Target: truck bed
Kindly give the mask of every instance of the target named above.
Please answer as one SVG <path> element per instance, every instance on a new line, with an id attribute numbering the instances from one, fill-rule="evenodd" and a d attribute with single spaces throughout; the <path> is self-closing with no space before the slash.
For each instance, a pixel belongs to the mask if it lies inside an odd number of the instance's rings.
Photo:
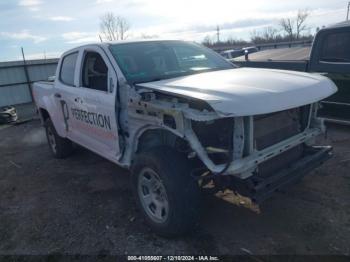
<path id="1" fill-rule="evenodd" d="M 264 68 L 288 70 L 306 72 L 308 67 L 308 61 L 296 61 L 298 60 L 292 61 L 243 61 L 229 60 L 233 63 L 240 67 Z"/>
<path id="2" fill-rule="evenodd" d="M 35 82 L 33 85 L 32 91 L 34 99 L 36 103 L 37 107 L 41 107 L 45 108 L 44 101 L 45 100 L 41 98 L 48 97 L 53 93 L 54 86 L 54 82 L 50 81 L 38 81 L 40 82 Z"/>
<path id="3" fill-rule="evenodd" d="M 229 60 L 235 64 L 241 67 L 269 68 L 276 69 L 289 70 L 306 72 L 307 70 L 310 54 L 310 47 L 295 47 L 293 48 L 288 48 L 274 49 L 266 50 L 251 54 L 248 57 L 249 61 L 246 61 L 244 56 L 243 56 Z"/>

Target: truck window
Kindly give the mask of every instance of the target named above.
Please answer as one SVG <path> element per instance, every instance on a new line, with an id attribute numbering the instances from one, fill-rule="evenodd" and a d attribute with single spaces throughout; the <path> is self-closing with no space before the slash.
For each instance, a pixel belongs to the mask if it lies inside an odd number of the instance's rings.
<path id="1" fill-rule="evenodd" d="M 320 61 L 323 62 L 329 62 L 338 63 L 336 62 L 342 63 L 346 62 L 350 63 L 350 33 L 346 32 L 342 32 L 340 33 L 333 33 L 326 36 L 321 50 L 321 56 Z"/>
<path id="2" fill-rule="evenodd" d="M 151 41 L 147 42 L 140 42 L 124 44 L 113 44 L 109 46 L 112 54 L 116 60 L 127 80 L 133 84 L 188 75 L 208 71 L 231 69 L 236 67 L 215 52 L 193 43 L 177 41 Z"/>
<path id="3" fill-rule="evenodd" d="M 84 87 L 101 91 L 108 91 L 107 77 L 108 75 L 108 68 L 101 55 L 95 52 L 87 52 L 84 59 L 82 75 L 82 82 Z"/>
<path id="4" fill-rule="evenodd" d="M 60 78 L 61 82 L 65 84 L 70 86 L 74 86 L 74 75 L 76 64 L 78 53 L 79 52 L 75 52 L 67 55 L 63 58 L 60 72 Z"/>

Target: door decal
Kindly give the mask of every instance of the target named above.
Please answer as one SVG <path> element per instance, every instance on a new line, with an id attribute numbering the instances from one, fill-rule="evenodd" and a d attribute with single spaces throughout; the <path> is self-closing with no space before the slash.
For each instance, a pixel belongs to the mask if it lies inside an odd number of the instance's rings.
<path id="1" fill-rule="evenodd" d="M 98 113 L 93 112 L 89 112 L 84 110 L 73 108 L 71 108 L 71 110 L 72 114 L 75 119 L 86 123 L 94 126 L 102 128 L 107 130 L 111 130 L 111 125 L 110 118 L 109 116 Z"/>
<path id="2" fill-rule="evenodd" d="M 68 122 L 69 118 L 69 112 L 67 104 L 64 100 L 60 100 L 62 112 L 65 125 L 65 129 L 67 133 L 69 130 L 69 126 Z"/>

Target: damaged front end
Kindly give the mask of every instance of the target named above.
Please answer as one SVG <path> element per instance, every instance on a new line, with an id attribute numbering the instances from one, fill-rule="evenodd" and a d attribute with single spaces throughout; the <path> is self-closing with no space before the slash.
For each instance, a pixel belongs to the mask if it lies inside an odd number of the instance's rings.
<path id="1" fill-rule="evenodd" d="M 316 117 L 318 104 L 314 103 L 300 107 L 262 115 L 244 116 L 223 115 L 218 113 L 202 100 L 188 99 L 140 88 L 138 98 L 129 99 L 129 117 L 133 118 L 133 122 L 146 123 L 135 133 L 136 141 L 146 129 L 164 128 L 186 142 L 187 148 L 182 151 L 187 153 L 189 159 L 200 160 L 200 165 L 193 174 L 200 180 L 204 181 L 202 184 L 215 182 L 216 190 L 230 189 L 242 195 L 248 196 L 256 202 L 261 202 L 277 190 L 295 181 L 327 160 L 332 154 L 332 147 L 321 147 L 312 145 L 315 137 L 324 132 L 325 128 L 322 120 Z"/>
<path id="2" fill-rule="evenodd" d="M 332 148 L 328 146 L 313 146 L 314 138 L 325 131 L 322 119 L 316 118 L 317 103 L 288 110 L 263 115 L 243 117 L 228 118 L 226 124 L 222 123 L 218 125 L 212 135 L 206 134 L 206 138 L 202 135 L 205 129 L 205 124 L 200 123 L 201 128 L 198 128 L 198 123 L 192 124 L 192 129 L 188 129 L 186 133 L 189 143 L 212 174 L 211 178 L 221 190 L 228 188 L 251 198 L 256 202 L 263 201 L 276 191 L 296 181 L 332 156 Z M 232 150 L 219 144 L 219 149 L 212 145 L 204 150 L 204 145 L 214 137 L 221 138 L 225 137 L 225 128 L 229 123 L 233 123 L 232 144 Z M 217 153 L 225 151 L 231 156 L 229 162 L 225 163 L 216 162 Z M 224 178 L 217 179 L 217 174 L 224 175 L 231 175 Z M 225 139 L 230 144 L 230 138 Z M 201 137 L 205 142 L 200 143 Z M 213 148 L 216 150 L 207 150 Z"/>

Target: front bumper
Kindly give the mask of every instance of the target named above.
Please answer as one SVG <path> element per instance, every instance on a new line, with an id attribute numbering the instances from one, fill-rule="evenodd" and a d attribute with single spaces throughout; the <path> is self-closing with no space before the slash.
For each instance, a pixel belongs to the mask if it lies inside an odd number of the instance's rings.
<path id="1" fill-rule="evenodd" d="M 227 174 L 235 175 L 243 179 L 247 178 L 251 175 L 251 171 L 256 169 L 258 165 L 283 153 L 298 145 L 302 144 L 315 137 L 316 137 L 322 133 L 322 130 L 318 128 L 314 128 L 312 129 L 308 129 L 301 133 L 280 142 L 264 149 L 260 151 L 256 151 L 247 157 L 235 160 L 234 160 L 227 171 Z"/>
<path id="2" fill-rule="evenodd" d="M 248 156 L 243 158 L 239 158 L 233 161 L 222 175 L 230 175 L 236 177 L 240 179 L 246 179 L 253 176 L 254 171 L 257 169 L 258 165 L 293 148 L 310 140 L 316 137 L 324 131 L 320 128 L 309 128 L 305 130 L 305 131 L 262 150 L 253 152 Z M 205 165 L 213 174 L 221 173 L 221 171 L 225 169 L 226 164 L 222 164 L 216 165 L 210 160 L 207 153 L 194 133 L 191 129 L 187 129 L 186 137 L 193 150 L 194 150 Z"/>
<path id="3" fill-rule="evenodd" d="M 255 203 L 260 203 L 271 196 L 275 192 L 282 189 L 287 187 L 289 185 L 294 183 L 300 179 L 314 169 L 318 167 L 327 160 L 332 157 L 333 153 L 332 151 L 332 147 L 328 146 L 322 146 L 318 147 L 310 147 L 306 149 L 304 157 L 289 167 L 280 171 L 277 173 L 268 177 L 264 178 L 259 177 L 259 175 L 255 175 L 245 180 L 244 181 L 244 187 L 241 183 L 240 189 L 236 188 L 238 192 L 245 188 L 242 193 L 250 197 Z"/>

